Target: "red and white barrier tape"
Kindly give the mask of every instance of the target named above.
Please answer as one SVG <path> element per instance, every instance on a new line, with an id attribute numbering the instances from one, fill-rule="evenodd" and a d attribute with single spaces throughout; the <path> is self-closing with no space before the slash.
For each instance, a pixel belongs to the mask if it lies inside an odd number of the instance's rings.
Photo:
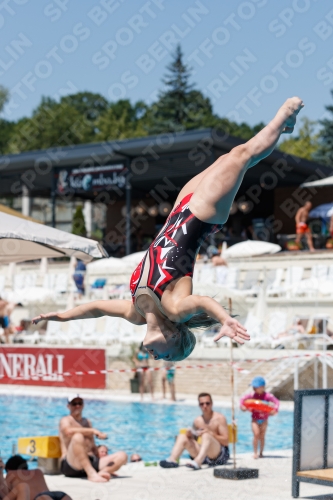
<path id="1" fill-rule="evenodd" d="M 273 358 L 251 359 L 238 360 L 230 365 L 238 371 L 245 373 L 249 371 L 236 365 L 240 363 L 257 363 L 277 361 L 286 359 L 309 358 L 333 357 L 333 354 L 329 353 L 316 353 L 312 354 L 305 354 L 288 356 L 274 357 Z M 152 367 L 147 368 L 141 368 L 119 369 L 97 370 L 81 371 L 65 372 L 58 374 L 65 377 L 74 376 L 92 375 L 114 373 L 128 373 L 150 371 L 158 371 L 165 368 L 163 367 Z M 210 363 L 202 365 L 196 365 L 174 366 L 174 370 L 185 369 L 203 369 L 218 366 L 223 366 L 231 363 L 228 361 L 221 363 Z M 0 380 L 10 378 L 7 376 L 0 376 Z"/>

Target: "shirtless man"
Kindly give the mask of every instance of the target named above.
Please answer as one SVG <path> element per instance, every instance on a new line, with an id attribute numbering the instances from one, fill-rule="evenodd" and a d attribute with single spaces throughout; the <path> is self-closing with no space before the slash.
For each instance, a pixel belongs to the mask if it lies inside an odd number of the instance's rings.
<path id="1" fill-rule="evenodd" d="M 306 202 L 305 205 L 298 210 L 295 217 L 296 227 L 296 242 L 298 246 L 303 235 L 307 236 L 306 237 L 308 246 L 310 251 L 313 252 L 315 251 L 313 244 L 312 235 L 309 227 L 307 223 L 309 217 L 309 213 L 312 207 L 312 202 Z"/>
<path id="2" fill-rule="evenodd" d="M 82 416 L 84 402 L 79 394 L 68 396 L 68 408 L 71 414 L 60 419 L 59 432 L 62 453 L 61 462 L 61 472 L 68 477 L 88 478 L 88 480 L 95 482 L 107 482 L 115 472 L 123 465 L 127 463 L 127 457 L 126 453 L 121 451 L 99 458 L 94 436 L 100 439 L 106 439 L 107 435 L 92 427 L 91 422 Z"/>
<path id="3" fill-rule="evenodd" d="M 3 472 L 5 465 L 0 457 L 0 500 L 30 500 L 28 486 L 24 484 L 20 484 L 16 486 L 10 490 L 6 481 L 3 476 Z"/>
<path id="4" fill-rule="evenodd" d="M 7 472 L 6 483 L 10 492 L 14 492 L 20 489 L 28 493 L 27 497 L 23 497 L 24 499 L 31 500 L 73 500 L 67 494 L 61 491 L 50 491 L 45 481 L 43 472 L 40 469 L 28 470 L 28 465 L 26 460 L 19 455 L 15 455 L 8 460 L 5 467 Z"/>
<path id="5" fill-rule="evenodd" d="M 214 411 L 212 407 L 213 404 L 211 395 L 207 393 L 201 393 L 198 397 L 199 405 L 202 411 L 202 415 L 196 418 L 194 421 L 192 429 L 187 430 L 186 434 L 180 434 L 177 438 L 171 454 L 169 458 L 160 462 L 160 466 L 164 468 L 175 468 L 179 466 L 177 462 L 185 448 L 193 459 L 186 465 L 195 470 L 200 469 L 202 464 L 206 464 L 212 466 L 224 465 L 228 460 L 229 456 L 228 441 L 228 428 L 226 418 L 221 414 Z M 201 445 L 196 441 L 199 436 L 201 437 Z"/>

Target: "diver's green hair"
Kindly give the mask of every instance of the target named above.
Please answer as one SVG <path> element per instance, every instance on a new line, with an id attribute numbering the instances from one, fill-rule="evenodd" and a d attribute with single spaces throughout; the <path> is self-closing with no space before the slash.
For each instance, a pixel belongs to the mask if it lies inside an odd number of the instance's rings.
<path id="1" fill-rule="evenodd" d="M 212 318 L 205 313 L 199 313 L 192 316 L 187 322 L 181 323 L 174 323 L 174 325 L 180 334 L 178 342 L 176 343 L 176 347 L 178 347 L 178 351 L 172 357 L 171 361 L 180 361 L 186 358 L 190 355 L 194 348 L 196 344 L 196 338 L 190 328 L 201 328 L 205 329 L 220 323 L 218 321 Z"/>

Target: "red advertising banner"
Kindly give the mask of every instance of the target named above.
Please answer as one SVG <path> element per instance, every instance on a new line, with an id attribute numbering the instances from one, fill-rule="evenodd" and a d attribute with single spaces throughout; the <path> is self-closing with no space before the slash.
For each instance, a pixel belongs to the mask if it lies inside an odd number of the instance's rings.
<path id="1" fill-rule="evenodd" d="M 65 375 L 69 372 L 84 372 L 106 370 L 105 350 L 101 349 L 88 349 L 36 347 L 0 346 L 0 384 L 12 384 L 46 386 L 53 386 L 75 388 L 87 388 L 102 389 L 106 388 L 106 374 L 97 373 L 95 374 L 89 374 L 85 373 L 72 375 Z"/>

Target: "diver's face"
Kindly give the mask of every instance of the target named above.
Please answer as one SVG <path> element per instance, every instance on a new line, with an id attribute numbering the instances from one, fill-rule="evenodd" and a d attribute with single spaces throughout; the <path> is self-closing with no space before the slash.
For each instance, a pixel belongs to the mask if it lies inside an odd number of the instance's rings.
<path id="1" fill-rule="evenodd" d="M 147 329 L 146 336 L 143 342 L 143 346 L 145 347 L 152 358 L 156 360 L 160 359 L 171 360 L 173 356 L 177 350 L 176 345 L 176 341 L 179 334 L 175 331 L 171 327 L 166 325 L 163 330 L 151 330 Z"/>

